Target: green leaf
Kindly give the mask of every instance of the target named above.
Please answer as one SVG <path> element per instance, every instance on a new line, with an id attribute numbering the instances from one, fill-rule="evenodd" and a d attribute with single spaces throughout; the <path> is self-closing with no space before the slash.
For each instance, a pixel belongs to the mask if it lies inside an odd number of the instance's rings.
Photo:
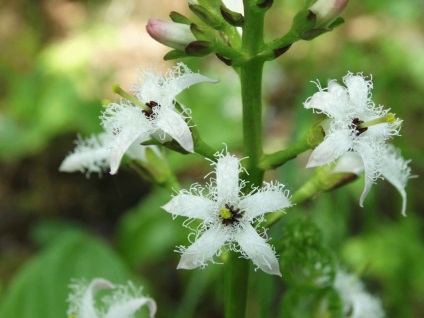
<path id="1" fill-rule="evenodd" d="M 11 282 L 9 288 L 6 292 L 0 307 L 0 317 L 39 318 L 52 318 L 65 317 L 68 305 L 66 301 L 69 292 L 68 286 L 72 278 L 90 280 L 96 277 L 102 277 L 116 284 L 124 284 L 132 277 L 130 272 L 119 257 L 103 242 L 87 234 L 76 231 L 64 233 L 50 244 L 39 254 L 21 268 Z"/>

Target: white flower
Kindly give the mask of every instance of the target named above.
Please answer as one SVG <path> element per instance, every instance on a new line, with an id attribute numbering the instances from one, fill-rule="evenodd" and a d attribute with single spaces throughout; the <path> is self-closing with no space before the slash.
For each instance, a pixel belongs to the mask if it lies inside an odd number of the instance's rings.
<path id="1" fill-rule="evenodd" d="M 178 112 L 175 106 L 175 97 L 182 91 L 192 85 L 202 82 L 209 82 L 213 83 L 217 81 L 197 73 L 193 73 L 184 63 L 178 63 L 174 68 L 170 69 L 163 75 L 157 74 L 151 70 L 147 70 L 139 75 L 139 80 L 132 87 L 138 102 L 145 105 L 148 110 L 144 110 L 123 99 L 119 104 L 113 103 L 108 106 L 101 116 L 102 124 L 105 130 L 114 136 L 111 148 L 110 166 L 112 174 L 116 173 L 123 155 L 136 140 L 142 142 L 156 137 L 163 142 L 175 139 L 187 152 L 194 152 L 192 135 L 187 122 L 190 118 L 188 109 L 184 109 L 183 113 Z"/>
<path id="2" fill-rule="evenodd" d="M 323 89 L 317 84 L 320 91 L 316 93 L 304 103 L 305 108 L 312 108 L 330 117 L 325 128 L 326 135 L 324 141 L 313 150 L 306 167 L 314 167 L 331 163 L 347 152 L 357 153 L 361 158 L 364 166 L 365 174 L 365 187 L 360 199 L 360 205 L 363 206 L 363 201 L 369 191 L 372 184 L 381 174 L 381 158 L 385 152 L 386 140 L 398 134 L 401 121 L 397 119 L 381 106 L 376 106 L 371 99 L 372 82 L 364 78 L 361 74 L 355 75 L 349 73 L 342 79 L 346 86 L 345 88 L 333 80 L 329 82 L 327 89 Z"/>
<path id="3" fill-rule="evenodd" d="M 334 287 L 338 292 L 341 298 L 343 306 L 343 317 L 350 318 L 383 318 L 385 315 L 380 302 L 378 298 L 367 293 L 361 281 L 356 277 L 341 270 L 336 273 L 336 278 L 334 283 Z"/>
<path id="4" fill-rule="evenodd" d="M 223 245 L 230 250 L 240 252 L 244 258 L 250 258 L 257 267 L 267 273 L 281 276 L 278 261 L 272 247 L 267 243 L 267 239 L 260 236 L 252 224 L 256 222 L 260 223 L 265 213 L 278 211 L 291 206 L 287 191 L 283 192 L 283 185 L 276 183 L 267 183 L 263 188 L 257 189 L 246 195 L 241 192 L 246 183 L 239 179 L 239 174 L 242 170 L 239 159 L 229 154 L 220 153 L 216 155 L 218 159 L 216 163 L 212 163 L 215 168 L 215 177 L 208 186 L 208 194 L 204 195 L 204 188 L 196 184 L 191 187 L 190 191 L 182 190 L 163 207 L 166 211 L 176 216 L 184 216 L 191 219 L 195 218 L 203 221 L 197 233 L 195 242 L 191 246 L 179 248 L 182 256 L 177 268 L 184 269 L 192 269 L 200 266 L 204 267 L 208 261 L 214 262 L 213 258 L 220 255 Z"/>
<path id="5" fill-rule="evenodd" d="M 134 317 L 135 312 L 145 305 L 149 308 L 150 318 L 154 317 L 156 312 L 156 304 L 154 300 L 147 297 L 141 296 L 140 290 L 137 290 L 130 282 L 128 286 L 115 286 L 105 279 L 99 278 L 95 278 L 88 284 L 81 281 L 75 281 L 70 285 L 71 293 L 68 297 L 69 307 L 67 312 L 68 318 L 130 318 Z M 102 308 L 96 308 L 95 294 L 102 289 L 113 289 L 112 294 L 104 296 L 101 299 L 104 305 Z"/>
<path id="6" fill-rule="evenodd" d="M 380 165 L 381 173 L 382 177 L 388 180 L 399 192 L 402 198 L 402 215 L 406 216 L 407 197 L 405 189 L 408 179 L 416 177 L 411 175 L 411 170 L 409 166 L 410 160 L 405 160 L 401 155 L 399 149 L 390 144 L 388 144 L 381 158 Z M 332 171 L 336 173 L 341 173 L 345 172 L 349 173 L 353 173 L 357 175 L 361 174 L 364 170 L 363 162 L 358 154 L 349 152 L 340 157 Z"/>
<path id="7" fill-rule="evenodd" d="M 66 172 L 72 172 L 79 171 L 86 174 L 88 176 L 92 173 L 97 173 L 100 175 L 105 171 L 110 168 L 110 148 L 114 139 L 112 134 L 104 132 L 84 139 L 80 137 L 75 141 L 76 146 L 73 152 L 68 155 L 63 161 L 59 167 L 59 171 Z M 156 146 L 142 146 L 139 144 L 142 140 L 137 140 L 126 150 L 125 154 L 131 159 L 145 161 L 145 150 L 149 147 L 159 153 L 159 151 Z"/>

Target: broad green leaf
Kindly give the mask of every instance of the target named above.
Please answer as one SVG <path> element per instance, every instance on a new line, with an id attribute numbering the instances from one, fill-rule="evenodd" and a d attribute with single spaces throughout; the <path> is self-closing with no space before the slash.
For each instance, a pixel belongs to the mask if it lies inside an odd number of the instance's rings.
<path id="1" fill-rule="evenodd" d="M 68 286 L 72 278 L 90 280 L 96 277 L 102 277 L 116 284 L 124 284 L 133 277 L 119 257 L 102 241 L 90 235 L 80 232 L 72 231 L 64 233 L 54 241 L 49 244 L 44 250 L 21 268 L 11 282 L 0 307 L 0 317 L 39 318 L 52 318 L 65 317 L 68 304 L 67 305 Z"/>

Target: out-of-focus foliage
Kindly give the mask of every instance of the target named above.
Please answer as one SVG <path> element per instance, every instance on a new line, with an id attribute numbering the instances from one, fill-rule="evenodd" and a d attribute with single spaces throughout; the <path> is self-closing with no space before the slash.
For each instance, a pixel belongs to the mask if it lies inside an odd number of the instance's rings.
<path id="1" fill-rule="evenodd" d="M 112 251 L 109 246 L 90 235 L 81 232 L 69 230 L 56 239 L 55 235 L 44 251 L 33 258 L 19 271 L 10 283 L 9 291 L 4 298 L 0 313 L 1 317 L 41 318 L 46 317 L 63 317 L 66 312 L 68 305 L 66 301 L 69 291 L 68 286 L 73 278 L 84 279 L 88 281 L 94 278 L 103 277 L 117 284 L 125 284 L 128 280 L 135 279 L 117 254 Z"/>
<path id="2" fill-rule="evenodd" d="M 222 317 L 223 266 L 213 264 L 204 270 L 176 271 L 179 255 L 174 252 L 175 246 L 188 243 L 180 217 L 175 220 L 159 208 L 170 199 L 164 190 L 151 190 L 147 184 L 123 169 L 115 176 L 104 175 L 102 179 L 57 173 L 60 162 L 73 147 L 72 141 L 78 133 L 84 136 L 100 131 L 99 116 L 104 99 L 118 99 L 109 92 L 111 84 L 118 82 L 127 90 L 136 77 L 136 68 L 159 63 L 166 50 L 147 37 L 144 27 L 148 18 L 154 16 L 165 19 L 171 9 L 189 15 L 185 1 L 112 1 L 20 0 L 1 3 L 0 15 L 0 161 L 0 317 L 28 317 L 21 310 L 31 310 L 30 317 L 57 318 L 65 315 L 67 286 L 70 278 L 103 276 L 117 283 L 140 277 L 149 295 L 158 301 L 158 317 Z M 343 15 L 345 24 L 313 41 L 297 43 L 277 61 L 266 65 L 264 79 L 264 99 L 267 107 L 264 112 L 265 152 L 276 151 L 297 139 L 319 117 L 302 108 L 302 102 L 316 90 L 313 80 L 341 79 L 348 71 L 373 75 L 373 100 L 389 108 L 404 120 L 401 137 L 395 140 L 405 158 L 412 159 L 412 173 L 421 177 L 409 181 L 407 219 L 400 215 L 400 195 L 386 182 L 380 179 L 373 187 L 362 209 L 358 203 L 364 179 L 330 193 L 322 193 L 316 199 L 288 210 L 287 219 L 310 217 L 321 230 L 323 244 L 330 247 L 341 263 L 364 280 L 369 290 L 381 298 L 388 317 L 424 317 L 423 226 L 424 199 L 422 195 L 424 168 L 423 108 L 424 84 L 424 6 L 422 0 L 399 1 L 379 1 L 351 2 Z M 196 86 L 180 94 L 182 103 L 191 108 L 194 121 L 205 140 L 215 147 L 222 148 L 224 141 L 235 154 L 241 149 L 241 106 L 236 74 L 212 56 L 202 60 L 184 60 L 194 70 L 221 80 L 218 84 Z M 251 317 L 265 317 L 266 312 L 277 313 L 287 285 L 253 269 L 250 287 L 259 297 L 248 300 Z M 296 0 L 276 1 L 267 16 L 268 41 L 288 30 L 292 17 L 304 4 Z M 209 163 L 199 157 L 170 154 L 170 161 L 184 185 L 202 181 Z M 267 177 L 276 177 L 293 192 L 304 183 L 312 172 L 304 169 L 307 157 L 306 153 Z M 283 237 L 286 220 L 282 221 L 270 230 L 271 243 L 276 243 Z M 104 239 L 98 240 L 95 236 L 69 230 L 76 223 Z M 301 313 L 304 309 L 293 294 L 286 297 Z M 312 294 L 308 300 L 311 304 L 322 295 Z"/>

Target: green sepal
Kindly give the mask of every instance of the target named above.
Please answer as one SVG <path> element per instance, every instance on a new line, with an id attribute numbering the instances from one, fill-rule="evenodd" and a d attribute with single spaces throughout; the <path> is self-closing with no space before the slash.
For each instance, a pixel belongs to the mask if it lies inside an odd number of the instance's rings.
<path id="1" fill-rule="evenodd" d="M 186 154 L 190 153 L 183 148 L 181 146 L 178 142 L 173 139 L 164 143 L 162 143 L 159 141 L 155 139 L 150 139 L 152 140 L 148 140 L 141 143 L 140 144 L 144 146 L 152 146 L 150 145 L 162 146 L 170 149 L 177 152 L 184 154 Z"/>
<path id="2" fill-rule="evenodd" d="M 191 56 L 195 56 L 200 57 L 205 56 L 209 54 L 214 51 L 214 47 L 215 47 L 213 43 L 209 41 L 193 41 L 186 47 L 185 52 L 187 54 Z"/>
<path id="3" fill-rule="evenodd" d="M 235 12 L 229 9 L 223 5 L 221 5 L 220 8 L 221 16 L 231 25 L 236 27 L 240 27 L 243 26 L 244 22 L 244 16 L 241 14 L 237 12 Z"/>
<path id="4" fill-rule="evenodd" d="M 313 29 L 303 32 L 300 36 L 301 39 L 309 41 L 321 35 L 330 31 L 331 31 L 330 29 L 326 28 L 320 28 L 318 29 Z"/>
<path id="5" fill-rule="evenodd" d="M 169 15 L 172 21 L 177 23 L 189 25 L 193 22 L 190 19 L 179 13 L 174 11 L 172 11 Z"/>
<path id="6" fill-rule="evenodd" d="M 188 54 L 182 51 L 178 50 L 172 50 L 165 54 L 166 55 L 162 58 L 166 61 L 186 57 L 188 56 Z"/>
<path id="7" fill-rule="evenodd" d="M 260 8 L 264 10 L 267 10 L 271 8 L 273 4 L 274 0 L 259 0 L 256 5 Z"/>
<path id="8" fill-rule="evenodd" d="M 162 144 L 161 142 L 155 139 L 150 139 L 140 143 L 140 145 L 145 146 L 153 146 L 151 145 L 161 146 Z"/>
<path id="9" fill-rule="evenodd" d="M 206 24 L 214 29 L 219 29 L 221 26 L 223 22 L 214 14 L 209 11 L 204 7 L 200 5 L 193 4 L 189 4 L 189 9 L 201 20 Z"/>
<path id="10" fill-rule="evenodd" d="M 345 21 L 342 17 L 341 17 L 339 17 L 331 23 L 328 27 L 331 31 L 332 30 L 337 27 L 346 22 Z"/>
<path id="11" fill-rule="evenodd" d="M 196 38 L 198 40 L 203 41 L 201 40 L 206 40 L 210 41 L 215 39 L 214 33 L 213 33 L 209 27 L 192 23 L 190 26 L 191 31 Z"/>
<path id="12" fill-rule="evenodd" d="M 303 10 L 299 12 L 298 12 L 293 19 L 292 25 L 291 28 L 291 32 L 292 32 L 300 37 L 306 32 L 314 28 L 316 23 L 316 16 L 312 11 L 308 10 Z"/>

